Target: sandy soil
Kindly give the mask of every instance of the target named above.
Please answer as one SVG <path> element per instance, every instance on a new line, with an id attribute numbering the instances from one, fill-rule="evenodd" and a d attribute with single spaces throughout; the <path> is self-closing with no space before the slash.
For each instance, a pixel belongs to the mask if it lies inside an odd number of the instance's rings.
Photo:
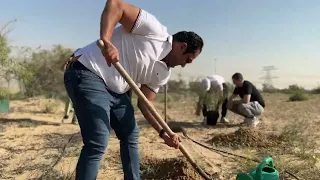
<path id="1" fill-rule="evenodd" d="M 46 177 L 43 179 L 57 179 L 62 174 L 67 175 L 73 173 L 82 144 L 78 126 L 70 124 L 60 124 L 64 108 L 63 103 L 54 101 L 56 111 L 51 113 L 45 113 L 48 102 L 53 104 L 53 100 L 35 98 L 27 100 L 11 102 L 11 113 L 0 115 L 0 179 L 15 179 L 20 180 L 36 178 L 48 173 L 55 174 L 51 177 Z M 260 119 L 262 121 L 256 129 L 256 131 L 277 134 L 282 131 L 285 126 L 299 121 L 303 124 L 313 124 L 312 129 L 308 129 L 309 133 L 319 135 L 320 129 L 320 97 L 315 96 L 308 101 L 302 102 L 287 102 L 288 96 L 284 95 L 265 95 L 266 104 L 266 108 L 265 112 Z M 210 146 L 210 142 L 214 137 L 219 140 L 217 136 L 237 132 L 242 118 L 228 111 L 228 117 L 231 121 L 231 125 L 227 126 L 219 124 L 215 127 L 207 127 L 202 125 L 201 117 L 194 116 L 194 103 L 190 100 L 179 100 L 179 102 L 169 102 L 170 106 L 168 110 L 169 122 L 171 126 L 181 126 L 187 131 L 189 136 Z M 222 179 L 235 179 L 235 174 L 237 173 L 236 162 L 232 159 L 212 151 L 199 146 L 184 137 L 182 143 L 197 162 L 207 173 L 212 174 Z M 148 124 L 139 111 L 136 111 L 136 116 L 139 123 L 140 131 L 140 151 L 141 159 L 147 162 L 180 157 L 183 155 L 179 150 L 173 149 L 165 145 L 158 135 Z M 98 179 L 112 179 L 117 180 L 123 179 L 122 174 L 121 163 L 119 157 L 119 143 L 113 132 L 109 141 L 108 148 L 101 165 L 98 177 Z M 235 149 L 222 143 L 216 143 L 218 147 L 231 152 L 243 155 L 248 155 L 248 148 L 246 147 Z M 163 104 L 159 103 L 156 106 L 160 113 L 163 109 Z M 179 163 L 175 166 L 180 166 Z"/>

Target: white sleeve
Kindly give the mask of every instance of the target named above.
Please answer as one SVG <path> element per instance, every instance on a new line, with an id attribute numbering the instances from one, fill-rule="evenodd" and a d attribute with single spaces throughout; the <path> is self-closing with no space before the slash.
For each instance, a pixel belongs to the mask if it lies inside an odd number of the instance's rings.
<path id="1" fill-rule="evenodd" d="M 222 91 L 223 91 L 223 84 L 221 83 L 219 83 L 219 90 Z"/>
<path id="2" fill-rule="evenodd" d="M 221 76 L 219 77 L 221 77 L 219 82 L 220 90 L 223 91 L 223 83 L 225 83 L 225 79 Z"/>
<path id="3" fill-rule="evenodd" d="M 225 81 L 223 77 L 218 75 L 214 75 L 213 78 L 215 80 L 213 80 L 215 84 L 215 86 L 217 89 L 222 91 L 223 89 L 223 83 L 225 83 Z"/>
<path id="4" fill-rule="evenodd" d="M 211 81 L 211 85 L 212 85 L 214 89 L 219 90 L 223 91 L 221 90 L 223 90 L 223 86 L 224 80 L 216 78 L 217 79 L 212 79 Z"/>
<path id="5" fill-rule="evenodd" d="M 171 71 L 163 62 L 159 61 L 157 61 L 154 66 L 151 75 L 150 82 L 146 84 L 145 85 L 151 90 L 157 94 L 161 86 L 165 85 L 168 81 L 170 77 L 171 73 Z"/>
<path id="6" fill-rule="evenodd" d="M 211 83 L 210 79 L 206 78 L 204 78 L 201 82 L 202 88 L 207 91 L 211 88 Z"/>
<path id="7" fill-rule="evenodd" d="M 131 33 L 140 35 L 160 40 L 164 40 L 165 41 L 169 35 L 167 31 L 167 27 L 161 24 L 155 16 L 142 9 L 140 9 L 140 11 L 136 21 L 132 29 Z"/>

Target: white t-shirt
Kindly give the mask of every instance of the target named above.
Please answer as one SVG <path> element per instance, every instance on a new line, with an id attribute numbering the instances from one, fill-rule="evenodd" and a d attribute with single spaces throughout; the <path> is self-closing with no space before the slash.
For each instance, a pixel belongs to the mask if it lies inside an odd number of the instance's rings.
<path id="1" fill-rule="evenodd" d="M 208 76 L 203 79 L 202 81 L 202 85 L 205 90 L 208 90 L 212 88 L 216 90 L 221 90 L 222 92 L 223 88 L 223 83 L 225 83 L 225 79 L 221 76 L 217 75 L 211 75 L 213 76 Z"/>
<path id="2" fill-rule="evenodd" d="M 119 62 L 137 85 L 145 84 L 147 86 L 153 91 L 157 93 L 160 87 L 167 83 L 171 73 L 171 71 L 164 62 L 160 61 L 169 54 L 172 48 L 172 36 L 167 33 L 167 28 L 158 21 L 156 17 L 146 11 L 141 9 L 138 17 L 131 33 L 125 31 L 122 25 L 114 29 L 113 35 L 111 41 L 118 50 L 119 54 Z M 103 79 L 108 89 L 116 93 L 120 94 L 124 93 L 130 89 L 130 87 L 114 66 L 108 67 L 107 63 L 95 41 L 90 44 L 82 48 L 75 52 L 75 56 L 81 55 L 79 61 L 90 70 L 95 73 Z"/>

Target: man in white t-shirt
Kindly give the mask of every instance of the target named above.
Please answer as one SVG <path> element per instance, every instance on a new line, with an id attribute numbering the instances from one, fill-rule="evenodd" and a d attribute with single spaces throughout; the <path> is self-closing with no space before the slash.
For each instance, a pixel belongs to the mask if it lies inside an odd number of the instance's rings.
<path id="1" fill-rule="evenodd" d="M 171 72 L 170 68 L 181 66 L 192 63 L 202 50 L 203 42 L 202 38 L 193 32 L 181 31 L 171 36 L 168 32 L 166 27 L 159 22 L 156 17 L 144 10 L 119 0 L 108 0 L 101 17 L 100 39 L 104 41 L 105 46 L 103 50 L 99 49 L 96 40 L 74 52 L 74 58 L 68 63 L 64 78 L 65 87 L 72 101 L 81 131 L 84 144 L 76 167 L 76 180 L 88 180 L 96 179 L 101 159 L 107 147 L 110 129 L 114 129 L 117 137 L 120 141 L 120 153 L 125 180 L 135 180 L 140 179 L 139 172 L 139 161 L 138 144 L 139 130 L 134 115 L 134 111 L 128 91 L 131 88 L 111 64 L 119 61 L 134 81 L 141 86 L 141 90 L 149 101 L 153 102 L 160 87 L 167 83 Z M 174 134 L 170 137 L 162 128 L 143 103 L 141 99 L 138 99 L 138 107 L 146 119 L 159 134 L 166 144 L 178 149 L 180 139 L 178 135 Z M 117 23 L 122 24 L 115 28 Z"/>
<path id="2" fill-rule="evenodd" d="M 228 88 L 223 77 L 218 75 L 211 75 L 213 76 L 208 76 L 204 78 L 201 82 L 201 87 L 202 85 L 203 90 L 199 95 L 199 99 L 197 104 L 196 115 L 200 116 L 200 109 L 202 109 L 202 113 L 204 117 L 204 123 L 207 125 L 216 125 L 217 122 L 220 115 L 219 110 L 221 105 L 221 117 L 220 122 L 222 123 L 226 123 L 230 122 L 226 118 L 227 108 Z"/>

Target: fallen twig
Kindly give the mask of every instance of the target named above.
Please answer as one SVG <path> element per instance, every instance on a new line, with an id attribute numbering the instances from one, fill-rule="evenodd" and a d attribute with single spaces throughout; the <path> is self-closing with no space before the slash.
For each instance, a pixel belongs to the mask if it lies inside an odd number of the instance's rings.
<path id="1" fill-rule="evenodd" d="M 64 145 L 62 148 L 62 151 L 60 155 L 54 163 L 43 173 L 42 174 L 38 179 L 41 180 L 45 177 L 44 176 L 48 174 L 48 172 L 52 170 L 61 160 L 64 156 L 67 148 L 70 143 L 74 137 L 77 133 L 76 133 L 72 135 Z"/>

